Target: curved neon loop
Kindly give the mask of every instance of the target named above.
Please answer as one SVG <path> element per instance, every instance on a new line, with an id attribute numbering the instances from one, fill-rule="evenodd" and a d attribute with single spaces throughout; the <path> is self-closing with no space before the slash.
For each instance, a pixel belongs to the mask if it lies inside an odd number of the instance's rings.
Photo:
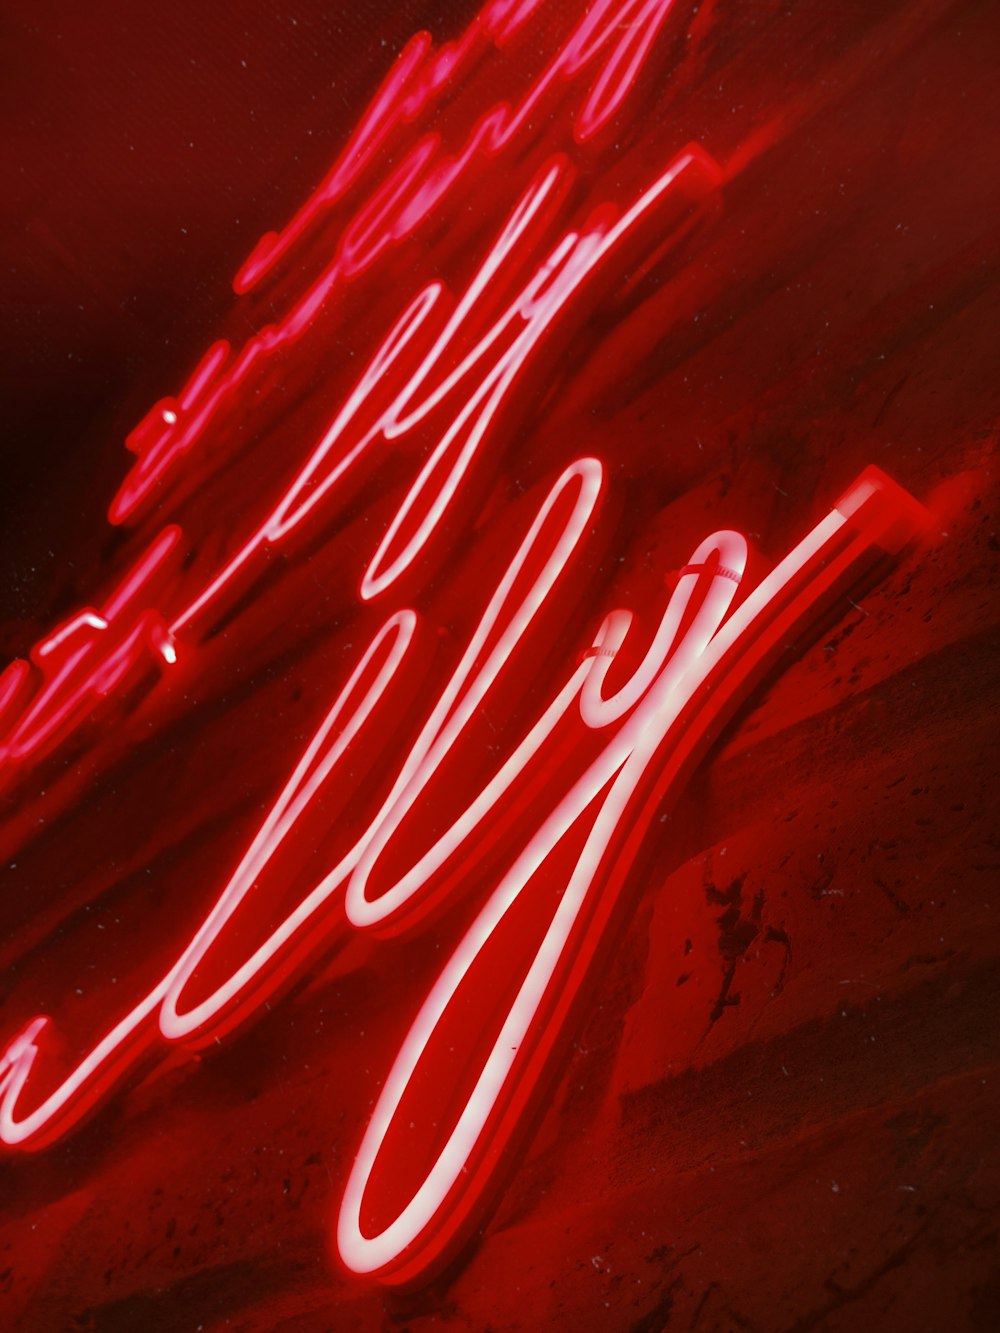
<path id="1" fill-rule="evenodd" d="M 323 472 L 358 413 L 382 387 L 388 373 L 422 328 L 441 298 L 443 287 L 437 282 L 424 287 L 403 311 L 307 461 L 268 516 L 216 576 L 176 618 L 173 629 L 180 631 L 217 598 L 252 556 L 265 545 L 277 544 L 310 516 L 350 468 L 381 438 L 394 440 L 416 424 L 458 381 L 453 373 L 442 390 L 402 424 L 399 419 L 401 408 L 433 369 L 533 221 L 561 175 L 561 167 L 553 165 L 525 193 L 487 255 L 445 327 L 377 422 Z M 513 317 L 508 312 L 462 362 L 462 376 L 484 356 Z"/>
<path id="2" fill-rule="evenodd" d="M 166 977 L 110 1030 L 48 1097 L 26 1116 L 17 1119 L 17 1106 L 38 1055 L 37 1037 L 51 1022 L 45 1015 L 34 1018 L 9 1045 L 0 1057 L 0 1140 L 10 1146 L 24 1145 L 43 1136 L 94 1084 L 110 1071 L 121 1056 L 126 1042 L 136 1038 L 166 993 L 167 981 Z M 85 1103 L 78 1108 L 80 1114 L 86 1107 Z"/>
<path id="3" fill-rule="evenodd" d="M 591 665 L 587 662 L 563 690 L 501 770 L 465 813 L 406 876 L 372 903 L 365 897 L 365 887 L 373 864 L 485 698 L 487 692 L 511 656 L 585 532 L 600 493 L 603 468 L 596 459 L 582 459 L 567 469 L 549 494 L 527 536 L 500 583 L 460 663 L 420 735 L 403 770 L 393 798 L 368 839 L 346 890 L 345 910 L 351 923 L 360 927 L 386 920 L 411 898 L 483 818 L 537 750 L 566 709 Z M 511 589 L 562 491 L 575 479 L 580 481 L 580 496 L 556 546 L 529 593 L 495 643 L 487 659 L 468 687 L 465 682 L 488 641 Z"/>
<path id="4" fill-rule="evenodd" d="M 468 648 L 439 699 L 438 704 L 402 766 L 389 796 L 355 845 L 230 977 L 197 1005 L 182 1013 L 180 1006 L 185 987 L 255 883 L 360 733 L 402 666 L 416 628 L 416 613 L 404 610 L 390 617 L 375 635 L 317 730 L 230 880 L 167 976 L 111 1029 L 36 1109 L 19 1120 L 16 1110 L 39 1051 L 35 1038 L 49 1025 L 48 1017 L 35 1018 L 8 1046 L 0 1059 L 0 1142 L 20 1145 L 57 1130 L 63 1116 L 67 1125 L 90 1106 L 84 1094 L 100 1092 L 100 1080 L 126 1058 L 125 1042 L 150 1037 L 149 1021 L 157 1012 L 160 1035 L 169 1042 L 193 1037 L 213 1022 L 280 963 L 292 944 L 350 874 L 367 840 L 419 771 L 425 780 L 440 762 L 514 650 L 586 531 L 600 491 L 602 470 L 597 460 L 583 459 L 567 468 L 551 489 L 494 594 Z M 468 686 L 468 678 L 499 620 L 518 574 L 536 547 L 561 494 L 577 484 L 579 493 L 546 561 L 500 634 L 500 643 Z M 351 712 L 348 707 L 370 667 L 389 643 L 388 652 L 375 677 Z M 437 738 L 446 717 L 450 724 L 444 744 Z"/>
<path id="5" fill-rule="evenodd" d="M 857 576 L 857 567 L 879 549 L 896 550 L 912 535 L 917 517 L 908 498 L 877 474 L 867 474 L 728 617 L 745 556 L 745 545 L 737 533 L 722 532 L 705 539 L 678 582 L 678 592 L 701 575 L 710 578 L 710 587 L 687 632 L 664 659 L 661 632 L 635 677 L 650 683 L 631 716 L 541 825 L 497 886 L 438 977 L 403 1042 L 366 1129 L 346 1187 L 337 1227 L 337 1251 L 353 1273 L 411 1276 L 433 1261 L 450 1243 L 495 1170 L 497 1154 L 511 1130 L 509 1118 L 523 1117 L 526 1101 L 514 1091 L 545 1056 L 548 1022 L 565 1015 L 566 998 L 554 990 L 555 982 L 577 989 L 594 953 L 588 931 L 605 928 L 608 910 L 599 903 L 612 845 L 641 811 L 657 809 L 690 761 L 776 653 L 832 591 Z M 408 1202 L 375 1234 L 366 1233 L 361 1222 L 366 1196 L 402 1102 L 453 999 L 489 948 L 504 918 L 578 820 L 591 820 L 586 838 L 550 922 L 451 1131 Z M 603 673 L 599 666 L 583 685 L 594 722 L 602 723 L 600 684 Z M 627 612 L 608 624 L 608 645 L 620 644 L 628 628 Z"/>
<path id="6" fill-rule="evenodd" d="M 180 992 L 289 828 L 333 770 L 350 741 L 356 736 L 376 699 L 401 662 L 414 628 L 408 618 L 405 634 L 367 698 L 364 712 L 357 712 L 318 765 L 316 757 L 342 705 L 339 701 L 327 718 L 206 925 L 192 943 L 165 1000 L 160 1017 L 161 1033 L 171 1041 L 190 1035 L 209 1021 L 249 984 L 366 858 L 366 849 L 393 816 L 405 794 L 414 799 L 450 751 L 547 598 L 586 529 L 600 493 L 602 470 L 598 461 L 586 458 L 566 469 L 550 491 L 488 605 L 471 641 L 407 756 L 384 803 L 350 850 L 228 981 L 194 1009 L 182 1015 L 177 1011 Z M 471 684 L 468 679 L 496 627 L 517 577 L 535 549 L 550 514 L 565 490 L 577 481 L 581 491 L 550 555 Z M 351 879 L 347 892 L 347 917 L 353 921 Z M 360 665 L 341 699 L 346 698 L 363 669 Z M 304 778 L 314 764 L 316 772 Z"/>
<path id="7" fill-rule="evenodd" d="M 518 262 L 518 249 L 556 204 L 555 192 L 566 180 L 566 164 L 558 159 L 543 170 L 519 202 L 440 332 L 428 336 L 428 349 L 398 389 L 388 388 L 395 365 L 424 332 L 444 293 L 440 283 L 423 288 L 396 320 L 330 425 L 266 518 L 168 624 L 146 618 L 151 647 L 168 665 L 178 659 L 175 638 L 220 598 L 262 549 L 278 544 L 309 519 L 345 476 L 379 441 L 394 442 L 421 425 L 470 379 L 471 383 L 450 424 L 404 497 L 361 580 L 360 594 L 364 600 L 381 594 L 405 572 L 436 531 L 513 384 L 531 360 L 552 323 L 595 270 L 684 173 L 695 168 L 712 182 L 720 176 L 715 162 L 696 146 L 689 146 L 613 224 L 607 219 L 583 233 L 564 233 L 503 312 L 454 367 L 435 383 L 431 378 L 507 263 Z M 0 761 L 18 762 L 40 752 L 80 719 L 96 695 L 85 667 L 110 683 L 141 659 L 147 640 L 138 632 L 121 651 L 108 640 L 78 653 L 40 693 L 9 731 L 7 749 L 0 749 Z M 30 677 L 10 667 L 0 679 L 0 706 L 10 714 L 22 700 Z M 164 529 L 152 550 L 170 550 L 177 544 L 181 531 L 174 526 Z M 356 421 L 376 406 L 376 423 L 352 440 Z M 201 366 L 202 382 L 226 351 L 220 343 Z M 146 565 L 141 561 L 130 580 L 141 582 Z M 379 412 L 377 401 L 388 392 L 390 404 Z M 412 514 L 417 525 L 399 540 Z"/>
<path id="8" fill-rule="evenodd" d="M 132 518 L 176 464 L 196 444 L 222 407 L 265 359 L 302 336 L 336 287 L 370 268 L 387 248 L 411 235 L 454 188 L 477 158 L 497 155 L 530 129 L 545 98 L 562 84 L 569 84 L 605 55 L 576 120 L 575 135 L 581 143 L 601 129 L 626 99 L 671 8 L 674 0 L 596 0 L 514 109 L 503 102 L 480 116 L 460 153 L 444 157 L 440 135 L 428 134 L 397 156 L 400 163 L 356 211 L 341 233 L 334 258 L 279 321 L 258 331 L 234 358 L 228 343 L 216 344 L 197 367 L 180 402 L 168 398 L 155 405 L 132 434 L 129 446 L 139 457 L 109 507 L 108 518 L 115 525 Z M 432 57 L 426 34 L 418 34 L 407 46 L 325 180 L 282 233 L 266 233 L 235 277 L 236 291 L 247 291 L 275 266 L 330 207 L 350 189 L 379 145 L 385 145 L 394 125 L 408 123 L 431 106 L 451 75 L 489 40 L 502 47 L 534 12 L 538 4 L 489 4 L 461 39 Z"/>
<path id="9" fill-rule="evenodd" d="M 158 1028 L 167 1041 L 176 1041 L 199 1031 L 249 986 L 330 897 L 358 857 L 365 835 L 340 862 L 236 971 L 205 1000 L 182 1014 L 178 1008 L 186 985 L 277 850 L 334 771 L 402 665 L 417 626 L 416 614 L 408 609 L 393 615 L 376 635 L 309 744 L 274 806 L 244 855 L 227 886 L 173 970 L 160 1011 Z M 391 651 L 375 679 L 347 721 L 338 727 L 346 705 L 388 636 L 393 635 Z"/>
<path id="10" fill-rule="evenodd" d="M 261 548 L 277 544 L 308 519 L 347 473 L 378 441 L 395 442 L 420 425 L 481 366 L 487 364 L 402 501 L 361 580 L 360 595 L 366 601 L 386 591 L 414 561 L 440 523 L 517 376 L 522 374 L 551 324 L 587 280 L 684 173 L 695 168 L 714 180 L 719 168 L 704 151 L 690 145 L 672 163 L 612 226 L 563 235 L 505 310 L 454 367 L 436 385 L 428 381 L 525 237 L 565 175 L 565 165 L 558 160 L 543 171 L 519 202 L 440 332 L 371 428 L 339 455 L 350 427 L 382 386 L 389 371 L 425 326 L 443 294 L 441 284 L 429 284 L 406 307 L 304 465 L 270 513 L 219 572 L 176 617 L 171 628 L 177 633 L 206 611 Z M 428 490 L 433 494 L 417 527 L 398 551 L 392 551 L 401 530 Z M 497 345 L 513 332 L 511 342 L 497 353 Z"/>
<path id="11" fill-rule="evenodd" d="M 459 946 L 417 1016 L 383 1088 L 348 1181 L 338 1222 L 337 1240 L 342 1259 L 356 1273 L 372 1272 L 390 1265 L 427 1229 L 463 1172 L 506 1079 L 603 855 L 641 772 L 691 691 L 705 676 L 695 669 L 731 604 L 737 587 L 730 579 L 713 575 L 711 586 L 691 628 L 651 686 L 649 696 L 529 841 Z M 363 1235 L 359 1223 L 364 1193 L 381 1145 L 422 1054 L 450 1000 L 506 912 L 572 826 L 611 784 L 544 942 L 455 1127 L 414 1197 L 392 1224 L 375 1237 Z M 675 630 L 694 590 L 695 574 L 681 578 L 664 621 L 672 621 Z M 690 563 L 704 562 L 724 542 L 730 559 L 742 538 L 730 532 L 706 539 Z"/>
<path id="12" fill-rule="evenodd" d="M 37 1037 L 51 1023 L 47 1015 L 34 1018 L 0 1055 L 0 1141 L 10 1145 L 24 1144 L 58 1130 L 62 1116 L 69 1125 L 90 1106 L 84 1095 L 102 1092 L 101 1080 L 129 1061 L 125 1043 L 144 1036 L 147 1044 L 154 1032 L 149 1020 L 160 1010 L 159 1028 L 167 1040 L 175 1040 L 202 1027 L 251 980 L 251 971 L 259 973 L 326 897 L 321 884 L 281 925 L 253 958 L 197 1009 L 180 1016 L 176 1005 L 187 981 L 242 900 L 365 723 L 397 671 L 415 630 L 415 613 L 406 611 L 395 614 L 378 631 L 320 726 L 216 904 L 172 968 L 78 1063 L 68 1076 L 30 1113 L 19 1120 L 16 1110 L 38 1055 Z M 347 704 L 369 666 L 391 636 L 391 649 L 375 679 L 350 717 L 337 729 Z"/>
<path id="13" fill-rule="evenodd" d="M 585 682 L 580 701 L 581 716 L 588 726 L 598 730 L 617 720 L 638 703 L 661 671 L 668 653 L 673 646 L 690 598 L 691 585 L 688 581 L 692 576 L 690 572 L 682 575 L 643 660 L 628 681 L 612 696 L 606 698 L 601 691 L 612 660 L 607 656 L 598 659 Z M 739 585 L 745 571 L 747 552 L 746 539 L 740 534 L 729 530 L 715 533 L 692 557 L 690 565 L 703 564 L 707 554 L 718 554 L 719 567 L 713 577 L 728 578 L 735 585 Z M 620 617 L 615 623 L 608 645 L 615 654 L 625 641 L 631 620 L 629 613 L 618 613 Z"/>
<path id="14" fill-rule="evenodd" d="M 417 409 L 400 419 L 394 405 L 383 428 L 388 439 L 408 431 L 433 409 L 480 358 L 484 350 L 516 316 L 524 320 L 524 327 L 476 388 L 429 457 L 400 506 L 363 577 L 359 595 L 367 600 L 386 590 L 415 559 L 446 512 L 498 409 L 552 322 L 589 277 L 686 170 L 695 165 L 717 171 L 706 155 L 693 148 L 681 153 L 614 225 L 606 229 L 599 225 L 581 235 L 572 232 L 563 236 L 504 315 L 470 354 Z M 440 471 L 446 473 L 416 530 L 386 568 L 382 568 L 404 524 Z M 451 325 L 401 395 L 407 399 L 437 357 L 440 344 L 451 336 Z M 547 193 L 555 179 L 555 167 L 540 188 Z"/>

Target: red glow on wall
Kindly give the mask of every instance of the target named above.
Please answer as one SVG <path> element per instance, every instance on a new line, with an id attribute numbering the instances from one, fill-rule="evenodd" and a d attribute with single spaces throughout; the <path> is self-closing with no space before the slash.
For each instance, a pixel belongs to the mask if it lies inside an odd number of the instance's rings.
<path id="1" fill-rule="evenodd" d="M 922 503 L 883 469 L 874 429 L 775 516 L 768 502 L 694 484 L 698 432 L 648 411 L 604 429 L 602 404 L 620 382 L 639 403 L 672 345 L 698 340 L 707 298 L 765 282 L 734 247 L 726 271 L 701 264 L 697 247 L 720 225 L 739 232 L 747 176 L 816 112 L 805 93 L 736 129 L 679 122 L 636 152 L 664 86 L 691 90 L 686 47 L 724 48 L 725 16 L 670 0 L 607 0 L 553 8 L 534 0 L 492 0 L 449 42 L 420 31 L 405 42 L 306 201 L 250 247 L 232 280 L 233 308 L 126 436 L 93 587 L 0 673 L 0 784 L 9 806 L 1 847 L 15 862 L 47 822 L 70 827 L 92 796 L 131 768 L 178 739 L 190 763 L 163 761 L 164 894 L 177 888 L 177 910 L 157 910 L 76 974 L 70 949 L 38 964 L 46 985 L 15 986 L 0 1030 L 0 1143 L 54 1154 L 140 1089 L 148 1101 L 144 1132 L 156 1136 L 172 1110 L 168 1072 L 213 1058 L 325 970 L 361 988 L 400 944 L 426 948 L 418 984 L 364 996 L 343 1024 L 383 1033 L 349 1042 L 350 1155 L 338 1160 L 328 1246 L 338 1272 L 405 1288 L 431 1282 L 475 1236 L 518 1170 L 621 937 L 638 913 L 657 836 L 759 692 L 817 653 L 821 634 L 904 560 L 909 572 L 950 539 L 939 491 Z M 191 819 L 184 782 L 197 791 L 205 762 L 226 823 L 228 788 L 238 815 L 192 881 L 172 876 L 169 857 Z M 247 680 L 241 717 L 213 754 L 198 747 L 214 708 Z M 906 609 L 871 632 L 871 655 L 900 653 Z M 673 470 L 661 490 L 648 483 L 663 451 Z M 113 856 L 103 819 L 93 834 L 98 856 Z"/>

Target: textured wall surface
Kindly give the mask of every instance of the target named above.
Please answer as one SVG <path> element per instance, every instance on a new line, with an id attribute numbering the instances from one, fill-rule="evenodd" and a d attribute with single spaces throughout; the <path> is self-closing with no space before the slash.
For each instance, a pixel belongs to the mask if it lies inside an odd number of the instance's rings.
<path id="1" fill-rule="evenodd" d="M 266 1014 L 201 1053 L 160 1052 L 74 1132 L 35 1154 L 4 1153 L 0 1171 L 0 1323 L 29 1333 L 227 1330 L 785 1330 L 985 1330 L 997 1327 L 1000 1082 L 998 1055 L 997 640 L 998 204 L 996 149 L 1000 16 L 992 1 L 678 0 L 600 177 L 592 203 L 621 179 L 618 203 L 693 138 L 733 169 L 722 195 L 643 275 L 625 274 L 561 340 L 480 470 L 451 538 L 492 570 L 508 522 L 520 532 L 548 479 L 585 451 L 611 461 L 615 500 L 587 596 L 603 607 L 643 595 L 716 526 L 748 531 L 766 571 L 870 462 L 880 465 L 931 509 L 933 532 L 832 616 L 737 716 L 661 823 L 637 867 L 627 920 L 584 1009 L 557 1085 L 482 1230 L 429 1287 L 391 1292 L 343 1273 L 332 1257 L 330 1235 L 353 1152 L 379 1085 L 421 998 L 476 903 L 475 886 L 422 931 L 318 957 Z M 102 588 L 156 530 L 152 515 L 128 539 L 112 535 L 103 513 L 125 470 L 122 436 L 155 398 L 173 389 L 213 338 L 269 316 L 234 300 L 227 282 L 257 235 L 292 213 L 320 176 L 390 60 L 417 27 L 457 36 L 472 11 L 439 3 L 174 5 L 156 13 L 120 3 L 39 8 L 12 0 L 2 22 L 4 380 L 3 648 L 11 658 Z M 333 536 L 271 571 L 200 643 L 198 677 L 143 695 L 4 791 L 0 1025 L 6 1038 L 38 1011 L 61 1016 L 70 1058 L 170 960 L 234 864 L 332 695 L 346 639 L 375 620 L 340 616 L 363 523 L 385 526 L 409 474 L 393 459 L 354 495 Z M 456 284 L 517 195 L 488 179 L 470 221 L 421 232 L 367 279 L 327 346 L 330 384 L 421 283 L 439 274 Z M 182 496 L 182 520 L 206 548 L 234 530 L 334 402 L 319 364 L 210 493 Z M 479 605 L 475 569 L 449 581 L 429 562 L 423 603 L 450 663 Z M 536 666 L 540 683 L 578 650 L 590 605 L 568 612 L 564 641 Z"/>

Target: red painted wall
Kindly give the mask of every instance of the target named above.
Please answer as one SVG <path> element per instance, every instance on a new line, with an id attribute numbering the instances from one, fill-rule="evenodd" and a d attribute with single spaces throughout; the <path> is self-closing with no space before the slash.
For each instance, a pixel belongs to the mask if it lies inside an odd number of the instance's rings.
<path id="1" fill-rule="evenodd" d="M 472 629 L 485 588 L 560 469 L 585 452 L 601 456 L 612 480 L 582 599 L 478 733 L 469 781 L 487 764 L 490 727 L 507 747 L 593 629 L 594 607 L 659 604 L 664 578 L 715 527 L 748 532 L 758 578 L 798 540 L 867 464 L 877 463 L 931 509 L 933 532 L 852 601 L 843 601 L 734 721 L 658 828 L 633 876 L 630 916 L 581 1016 L 557 1086 L 483 1228 L 431 1284 L 400 1293 L 345 1274 L 332 1258 L 331 1235 L 351 1162 L 380 1083 L 442 959 L 483 899 L 475 875 L 424 931 L 319 955 L 263 1017 L 200 1053 L 161 1051 L 65 1139 L 0 1161 L 0 1290 L 7 1326 L 26 1330 L 527 1329 L 992 1330 L 997 1302 L 997 880 L 995 783 L 997 504 L 997 16 L 991 3 L 677 3 L 614 131 L 580 151 L 568 218 L 609 197 L 621 206 L 692 139 L 732 169 L 723 192 L 658 249 L 651 237 L 581 319 L 567 321 L 470 482 L 469 498 L 391 606 L 410 600 L 441 633 L 429 679 L 439 679 Z M 459 34 L 473 11 L 449 4 L 179 4 L 154 13 L 117 3 L 39 8 L 13 0 L 2 19 L 4 440 L 2 638 L 5 661 L 113 583 L 168 511 L 116 535 L 104 512 L 128 465 L 122 437 L 222 333 L 235 339 L 270 318 L 266 297 L 235 300 L 228 283 L 258 235 L 288 218 L 320 178 L 397 50 L 422 25 L 442 41 Z M 279 557 L 201 635 L 167 690 L 143 688 L 3 791 L 2 1038 L 40 1011 L 58 1015 L 68 1061 L 172 960 L 233 867 L 338 687 L 348 646 L 385 616 L 356 606 L 355 582 L 413 474 L 405 453 L 366 473 L 332 529 Z M 354 286 L 303 373 L 277 374 L 265 407 L 248 407 L 237 464 L 180 497 L 179 516 L 205 562 L 240 531 L 330 415 L 352 369 L 422 282 L 462 283 L 544 153 L 563 146 L 555 119 L 524 162 L 493 173 Z M 338 846 L 333 807 L 273 903 L 290 902 Z M 279 305 L 319 262 L 315 247 L 276 290 Z M 558 0 L 539 28 L 538 50 L 576 8 Z M 506 95 L 502 71 L 467 91 L 470 103 Z M 392 744 L 411 740 L 424 703 L 418 689 Z"/>

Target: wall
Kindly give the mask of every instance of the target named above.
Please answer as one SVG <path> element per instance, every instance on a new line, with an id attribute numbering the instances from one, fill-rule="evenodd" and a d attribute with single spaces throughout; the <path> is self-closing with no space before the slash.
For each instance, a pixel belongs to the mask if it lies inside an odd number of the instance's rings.
<path id="1" fill-rule="evenodd" d="M 70 1135 L 0 1163 L 0 1288 L 9 1326 L 27 1330 L 622 1329 L 987 1329 L 996 1325 L 997 1065 L 996 804 L 991 726 L 996 710 L 996 192 L 988 127 L 997 117 L 997 16 L 990 3 L 846 4 L 677 4 L 614 134 L 580 156 L 576 217 L 604 196 L 619 203 L 693 138 L 728 168 L 724 190 L 678 214 L 647 270 L 619 272 L 585 315 L 566 324 L 471 481 L 468 502 L 403 591 L 440 635 L 431 681 L 455 661 L 491 576 L 562 466 L 587 451 L 608 460 L 614 485 L 577 599 L 489 723 L 506 746 L 593 630 L 594 607 L 658 605 L 666 575 L 715 527 L 748 531 L 757 578 L 792 546 L 868 463 L 878 464 L 931 509 L 933 530 L 801 644 L 729 727 L 656 829 L 630 882 L 627 919 L 581 1013 L 557 1083 L 482 1229 L 429 1286 L 391 1291 L 344 1273 L 330 1254 L 333 1222 L 370 1104 L 423 994 L 480 899 L 476 873 L 424 930 L 318 954 L 265 1014 L 201 1052 L 157 1051 Z M 266 299 L 235 301 L 227 283 L 258 234 L 291 214 L 325 169 L 390 57 L 421 24 L 446 40 L 469 19 L 457 6 L 298 4 L 178 6 L 154 15 L 109 2 L 87 12 L 8 5 L 4 110 L 10 221 L 4 232 L 5 489 L 3 643 L 12 658 L 113 580 L 157 530 L 156 513 L 115 536 L 103 513 L 128 464 L 121 438 L 156 398 L 174 390 L 212 339 L 269 319 Z M 349 496 L 333 531 L 276 560 L 195 640 L 168 684 L 138 681 L 126 700 L 7 786 L 2 907 L 3 1033 L 15 1033 L 35 1012 L 58 1014 L 67 1062 L 167 965 L 229 873 L 341 680 L 347 647 L 383 616 L 352 601 L 364 540 L 387 525 L 413 463 L 395 454 Z M 239 461 L 163 506 L 198 538 L 194 572 L 232 537 L 328 416 L 350 364 L 424 280 L 459 283 L 514 196 L 510 182 L 483 171 L 465 211 L 418 234 L 352 291 L 305 376 L 290 373 L 239 437 Z M 339 844 L 334 802 L 268 908 L 286 906 Z M 390 754 L 412 736 L 423 704 L 417 690 L 386 743 Z M 489 764 L 485 723 L 463 780 Z"/>

